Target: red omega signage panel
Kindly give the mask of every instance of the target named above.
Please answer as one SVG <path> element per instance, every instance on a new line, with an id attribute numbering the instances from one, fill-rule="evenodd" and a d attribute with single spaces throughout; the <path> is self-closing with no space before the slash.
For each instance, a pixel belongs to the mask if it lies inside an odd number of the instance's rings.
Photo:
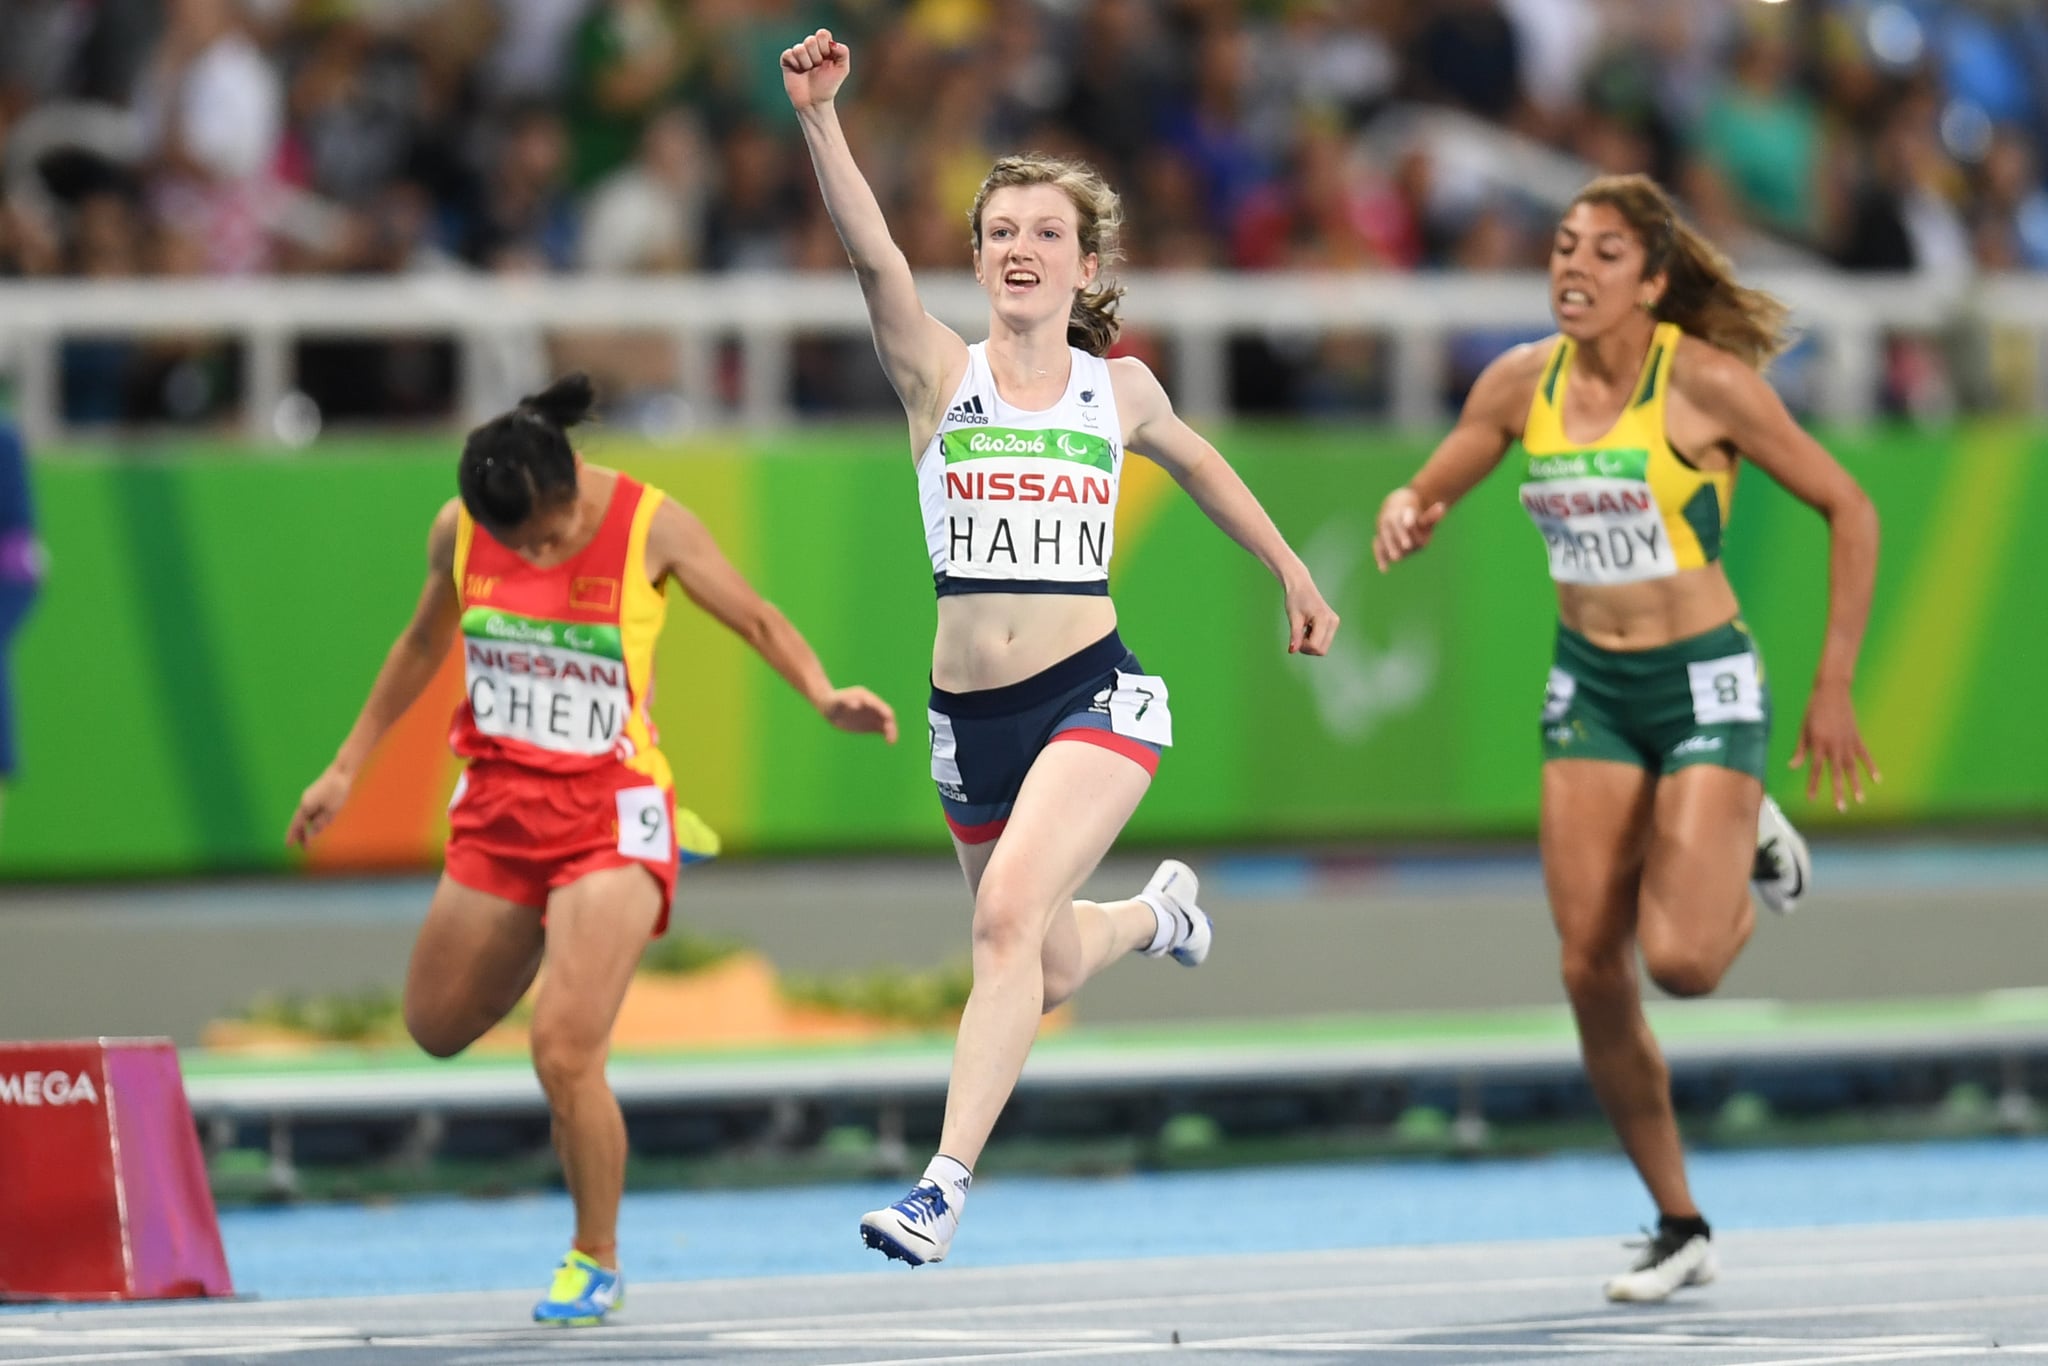
<path id="1" fill-rule="evenodd" d="M 105 1039 L 55 1043 L 0 1043 L 0 1300 L 99 1300 L 177 1298 L 233 1294 L 207 1177 L 173 1044 L 163 1039 Z"/>

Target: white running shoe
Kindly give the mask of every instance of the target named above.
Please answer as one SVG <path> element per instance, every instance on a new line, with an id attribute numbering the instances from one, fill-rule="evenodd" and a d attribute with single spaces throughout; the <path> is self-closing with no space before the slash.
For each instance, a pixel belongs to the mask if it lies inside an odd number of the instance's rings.
<path id="1" fill-rule="evenodd" d="M 1663 1301 L 1679 1288 L 1709 1284 L 1719 1271 L 1709 1235 L 1661 1229 L 1650 1237 L 1630 1271 L 1610 1279 L 1604 1287 L 1607 1300 L 1618 1302 L 1651 1303 Z"/>
<path id="2" fill-rule="evenodd" d="M 1179 860 L 1167 859 L 1160 864 L 1137 898 L 1162 910 L 1177 927 L 1170 940 L 1158 948 L 1144 950 L 1148 956 L 1171 956 L 1186 967 L 1199 966 L 1207 957 L 1212 944 L 1213 928 L 1210 917 L 1197 906 L 1198 880 L 1191 868 Z"/>
<path id="3" fill-rule="evenodd" d="M 959 1213 L 937 1181 L 922 1178 L 907 1196 L 891 1206 L 865 1215 L 860 1223 L 863 1242 L 893 1260 L 901 1260 L 912 1266 L 943 1261 L 959 1226 Z"/>
<path id="4" fill-rule="evenodd" d="M 1791 824 L 1775 801 L 1765 794 L 1759 809 L 1756 853 L 1752 873 L 1752 883 L 1758 897 L 1769 909 L 1780 914 L 1790 914 L 1811 885 L 1811 860 L 1807 843 Z"/>

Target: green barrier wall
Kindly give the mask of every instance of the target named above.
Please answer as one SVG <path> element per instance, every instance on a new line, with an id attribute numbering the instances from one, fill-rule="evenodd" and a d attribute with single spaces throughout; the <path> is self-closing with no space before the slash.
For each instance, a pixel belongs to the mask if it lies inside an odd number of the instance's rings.
<path id="1" fill-rule="evenodd" d="M 43 459 L 35 477 L 54 572 L 14 654 L 23 769 L 7 800 L 0 871 L 26 877 L 267 869 L 288 863 L 279 838 L 298 792 L 332 753 L 421 586 L 426 525 L 453 486 L 451 442 L 337 446 L 290 459 L 198 451 L 116 460 L 81 451 Z M 1250 842 L 1413 834 L 1528 834 L 1536 817 L 1536 729 L 1553 615 L 1543 556 L 1502 474 L 1456 511 L 1431 551 L 1387 578 L 1373 570 L 1368 541 L 1376 502 L 1427 453 L 1425 441 L 1370 431 L 1255 429 L 1221 433 L 1221 443 L 1313 566 L 1346 622 L 1331 659 L 1287 658 L 1276 586 L 1151 465 L 1133 461 L 1118 530 L 1117 596 L 1127 640 L 1170 685 L 1177 742 L 1132 830 L 1140 838 Z M 740 852 L 944 846 L 927 774 L 922 715 L 933 606 L 910 464 L 896 432 L 864 429 L 654 451 L 599 438 L 589 452 L 665 487 L 700 511 L 744 571 L 809 634 L 837 680 L 872 685 L 899 709 L 906 739 L 893 750 L 828 730 L 761 664 L 678 597 L 661 651 L 656 712 L 683 794 Z M 1911 821 L 2048 818 L 2048 730 L 2029 701 L 2048 672 L 2048 606 L 2024 549 L 2026 529 L 2048 521 L 2048 432 L 1984 427 L 1871 435 L 1833 444 L 1882 509 L 1886 539 L 1878 599 L 1857 692 L 1866 735 L 1888 778 L 1864 819 Z M 1779 709 L 1773 787 L 1795 789 L 1784 770 L 1820 642 L 1825 602 L 1825 526 L 1753 470 L 1739 482 L 1727 560 L 1765 655 Z M 411 719 L 412 752 L 382 757 L 357 794 L 359 828 L 321 859 L 329 866 L 432 866 L 452 771 L 439 714 Z"/>

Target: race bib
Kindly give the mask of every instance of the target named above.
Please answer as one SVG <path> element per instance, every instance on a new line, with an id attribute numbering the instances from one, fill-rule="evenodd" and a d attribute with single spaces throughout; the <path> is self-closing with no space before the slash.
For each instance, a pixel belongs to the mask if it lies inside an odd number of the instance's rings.
<path id="1" fill-rule="evenodd" d="M 475 727 L 483 734 L 563 754 L 598 755 L 613 751 L 621 741 L 632 703 L 618 626 L 565 623 L 525 617 L 491 608 L 474 607 L 462 614 L 467 695 Z"/>
<path id="2" fill-rule="evenodd" d="M 1105 436 L 1080 431 L 965 428 L 941 433 L 943 521 L 934 550 L 948 574 L 973 579 L 1090 582 L 1105 578 L 1112 551 L 1118 480 L 1116 450 Z"/>
<path id="3" fill-rule="evenodd" d="M 1692 663 L 1687 666 L 1693 701 L 1694 716 L 1697 723 L 1761 722 L 1764 718 L 1762 688 L 1755 653 L 1745 652 L 1723 658 Z"/>
<path id="4" fill-rule="evenodd" d="M 1172 744 L 1171 723 L 1167 688 L 1161 676 L 1130 674 L 1118 671 L 1108 704 L 1111 728 L 1114 733 L 1164 747 Z"/>
<path id="5" fill-rule="evenodd" d="M 1520 487 L 1520 500 L 1545 540 L 1553 580 L 1581 584 L 1619 584 L 1671 576 L 1678 572 L 1677 557 L 1647 478 L 1648 451 L 1639 450 L 1581 452 L 1528 458 L 1529 481 Z"/>
<path id="6" fill-rule="evenodd" d="M 673 839 L 668 794 L 664 789 L 652 785 L 619 790 L 615 795 L 619 830 L 618 852 L 629 857 L 656 862 L 668 862 L 672 856 Z"/>

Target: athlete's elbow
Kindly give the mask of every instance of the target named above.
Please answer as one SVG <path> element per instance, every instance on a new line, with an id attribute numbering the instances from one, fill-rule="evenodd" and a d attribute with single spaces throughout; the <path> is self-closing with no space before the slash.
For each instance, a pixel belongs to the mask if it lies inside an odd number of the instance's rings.
<path id="1" fill-rule="evenodd" d="M 1827 511 L 1827 519 L 1832 530 L 1838 534 L 1847 533 L 1875 543 L 1880 533 L 1880 517 L 1874 500 L 1859 486 L 1852 486 L 1831 503 Z"/>
<path id="2" fill-rule="evenodd" d="M 397 651 L 408 658 L 437 665 L 446 654 L 452 643 L 452 635 L 418 627 L 409 627 L 398 636 Z"/>
<path id="3" fill-rule="evenodd" d="M 764 655 L 768 655 L 788 628 L 787 619 L 772 603 L 762 602 L 737 625 L 738 633 L 749 647 Z"/>

